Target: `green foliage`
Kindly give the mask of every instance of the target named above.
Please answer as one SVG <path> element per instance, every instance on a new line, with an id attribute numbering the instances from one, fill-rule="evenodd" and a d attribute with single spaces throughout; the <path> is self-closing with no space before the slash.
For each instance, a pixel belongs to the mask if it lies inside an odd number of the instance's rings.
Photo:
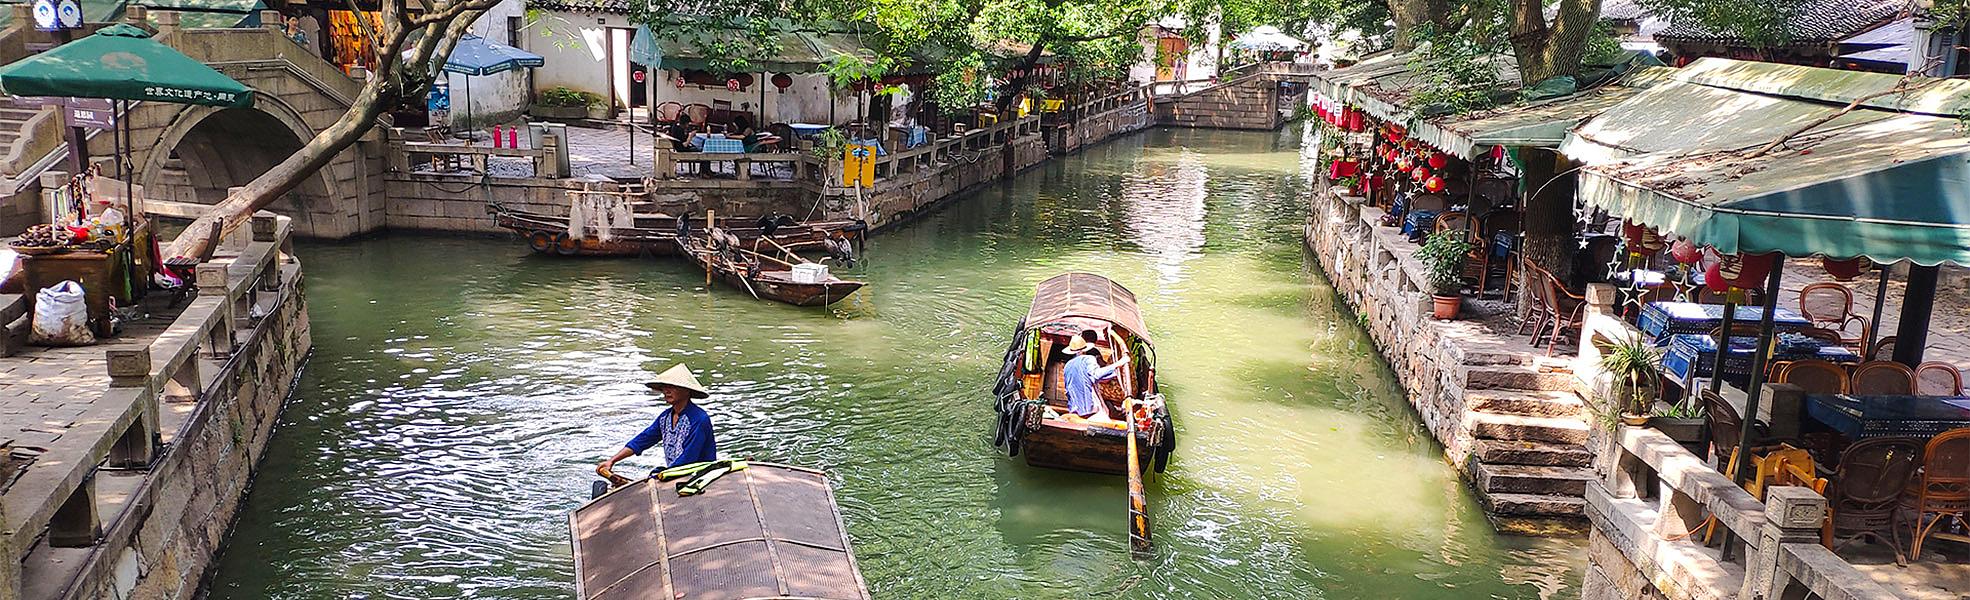
<path id="1" fill-rule="evenodd" d="M 591 92 L 580 91 L 564 86 L 557 86 L 540 92 L 535 103 L 540 106 L 551 107 L 586 107 L 598 105 L 606 101 L 601 95 Z"/>
<path id="2" fill-rule="evenodd" d="M 1788 23 L 1806 3 L 1795 0 L 1641 0 L 1642 6 L 1675 23 L 1692 24 L 1711 31 L 1739 36 L 1755 47 L 1773 47 L 1789 41 Z M 1964 0 L 1943 0 L 1960 4 Z"/>
<path id="3" fill-rule="evenodd" d="M 1609 23 L 1601 20 L 1590 34 L 1583 51 L 1583 63 L 1587 65 L 1609 65 L 1620 61 L 1625 51 L 1621 46 L 1620 40 Z"/>
<path id="4" fill-rule="evenodd" d="M 1429 108 L 1431 112 L 1460 114 L 1492 107 L 1500 102 L 1500 90 L 1507 86 L 1501 78 L 1495 61 L 1499 60 L 1495 47 L 1487 37 L 1468 31 L 1458 34 L 1444 34 L 1426 26 L 1416 34 L 1422 41 L 1411 59 L 1411 64 L 1425 79 L 1412 98 L 1415 105 Z"/>
<path id="5" fill-rule="evenodd" d="M 1642 404 L 1652 399 L 1653 382 L 1661 362 L 1661 354 L 1638 335 L 1627 339 L 1610 342 L 1603 349 L 1604 354 L 1599 362 L 1600 368 L 1611 376 L 1614 399 L 1625 411 L 1636 414 L 1646 414 L 1649 410 Z"/>
<path id="6" fill-rule="evenodd" d="M 1478 246 L 1466 240 L 1464 231 L 1441 231 L 1430 235 L 1414 255 L 1426 268 L 1429 282 L 1435 294 L 1448 296 L 1457 294 L 1462 285 L 1462 272 L 1469 255 Z"/>

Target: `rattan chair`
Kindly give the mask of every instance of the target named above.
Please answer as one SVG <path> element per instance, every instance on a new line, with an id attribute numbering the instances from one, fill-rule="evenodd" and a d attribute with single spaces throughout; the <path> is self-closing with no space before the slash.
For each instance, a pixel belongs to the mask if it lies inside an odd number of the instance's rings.
<path id="1" fill-rule="evenodd" d="M 1544 278 L 1546 291 L 1542 299 L 1547 305 L 1548 314 L 1546 320 L 1549 326 L 1546 353 L 1550 358 L 1564 333 L 1578 330 L 1581 324 L 1585 301 L 1584 296 L 1571 293 L 1557 277 L 1544 269 L 1528 265 L 1537 271 L 1534 276 Z M 1536 343 L 1539 332 L 1535 330 L 1534 334 Z"/>
<path id="2" fill-rule="evenodd" d="M 1871 539 L 1889 544 L 1895 551 L 1898 563 L 1905 562 L 1895 526 L 1895 516 L 1901 495 L 1919 468 L 1923 447 L 1919 439 L 1900 437 L 1882 437 L 1862 440 L 1847 447 L 1842 453 L 1826 493 L 1829 513 L 1822 541 L 1832 551 L 1851 541 Z"/>
<path id="3" fill-rule="evenodd" d="M 1900 363 L 1884 360 L 1877 360 L 1863 363 L 1854 369 L 1848 386 L 1849 392 L 1858 395 L 1905 395 L 1914 393 L 1915 385 L 1915 377 L 1912 369 Z"/>
<path id="4" fill-rule="evenodd" d="M 1810 394 L 1835 394 L 1846 393 L 1849 389 L 1849 375 L 1846 369 L 1837 364 L 1828 361 L 1814 359 L 1797 361 L 1788 364 L 1773 380 L 1778 383 L 1788 383 L 1798 386 Z"/>
<path id="5" fill-rule="evenodd" d="M 1911 537 L 1910 560 L 1919 560 L 1923 542 L 1945 518 L 1963 522 L 1965 511 L 1970 509 L 1970 428 L 1947 431 L 1930 440 L 1924 450 L 1923 465 L 1919 474 L 1910 481 L 1900 498 L 1900 507 L 1906 511 L 1902 516 L 1914 519 L 1910 524 Z"/>
<path id="6" fill-rule="evenodd" d="M 1962 374 L 1954 365 L 1937 361 L 1923 362 L 1914 369 L 1915 383 L 1915 394 L 1926 396 L 1960 396 L 1964 394 Z"/>
<path id="7" fill-rule="evenodd" d="M 1871 346 L 1867 350 L 1865 358 L 1870 361 L 1879 360 L 1888 360 L 1892 359 L 1897 341 L 1897 336 L 1887 336 L 1878 340 Z"/>
<path id="8" fill-rule="evenodd" d="M 1800 312 L 1815 326 L 1838 332 L 1844 332 L 1849 324 L 1858 323 L 1858 333 L 1852 337 L 1839 333 L 1846 343 L 1857 346 L 1871 339 L 1871 324 L 1867 318 L 1853 313 L 1853 293 L 1841 283 L 1822 282 L 1809 285 L 1801 290 L 1799 300 Z"/>
<path id="9" fill-rule="evenodd" d="M 667 101 L 657 105 L 653 112 L 656 123 L 666 124 L 675 123 L 678 116 L 683 113 L 684 106 L 680 103 L 673 101 Z"/>
<path id="10" fill-rule="evenodd" d="M 1804 327 L 1794 332 L 1835 346 L 1842 345 L 1846 343 L 1841 333 L 1837 331 L 1821 327 Z"/>

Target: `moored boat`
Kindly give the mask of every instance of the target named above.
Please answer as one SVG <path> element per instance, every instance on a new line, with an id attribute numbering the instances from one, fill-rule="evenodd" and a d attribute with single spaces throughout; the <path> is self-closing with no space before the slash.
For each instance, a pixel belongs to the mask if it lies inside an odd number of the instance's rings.
<path id="1" fill-rule="evenodd" d="M 798 306 L 824 306 L 841 300 L 863 287 L 865 282 L 840 279 L 820 264 L 807 261 L 788 248 L 770 239 L 747 240 L 725 234 L 726 230 L 715 227 L 709 235 L 687 238 L 681 246 L 684 253 L 712 276 L 757 298 L 777 301 Z"/>
<path id="2" fill-rule="evenodd" d="M 1128 430 L 1135 429 L 1138 470 L 1163 470 L 1176 443 L 1167 408 L 1157 387 L 1153 347 L 1132 292 L 1105 277 L 1087 273 L 1065 273 L 1039 283 L 1029 311 L 1016 330 L 996 386 L 998 426 L 995 442 L 1011 456 L 1024 456 L 1028 465 L 1109 474 L 1123 474 L 1129 471 Z M 1095 331 L 1104 354 L 1127 363 L 1115 378 L 1096 386 L 1111 415 L 1136 414 L 1134 419 L 1090 421 L 1069 413 L 1062 372 L 1071 355 L 1063 351 L 1082 330 Z"/>
<path id="3" fill-rule="evenodd" d="M 678 243 L 677 217 L 664 214 L 633 214 L 633 227 L 611 229 L 606 234 L 600 231 L 581 231 L 579 235 L 571 235 L 568 216 L 532 212 L 503 207 L 494 207 L 494 218 L 497 226 L 514 232 L 537 253 L 570 256 L 671 256 L 684 254 Z M 769 231 L 756 225 L 757 218 L 722 219 L 728 223 L 740 223 L 746 226 L 728 227 L 727 231 L 744 242 L 767 237 L 785 247 L 801 250 L 822 248 L 823 242 L 837 235 L 852 241 L 861 239 L 867 228 L 865 223 L 854 220 L 811 221 L 777 225 Z M 691 226 L 702 227 L 702 220 L 693 220 Z"/>
<path id="4" fill-rule="evenodd" d="M 575 509 L 569 517 L 577 599 L 588 600 L 672 599 L 729 600 L 764 598 L 863 600 L 871 598 L 858 566 L 827 476 L 819 470 L 751 461 L 742 469 L 732 470 L 693 495 L 681 495 L 675 484 L 646 478 L 617 487 Z"/>

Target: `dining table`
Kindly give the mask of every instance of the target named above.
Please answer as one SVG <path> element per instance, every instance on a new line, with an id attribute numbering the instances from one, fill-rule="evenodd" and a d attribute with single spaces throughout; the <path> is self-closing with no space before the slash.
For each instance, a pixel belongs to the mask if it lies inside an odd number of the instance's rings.
<path id="1" fill-rule="evenodd" d="M 1695 379 L 1713 376 L 1717 346 L 1715 338 L 1709 335 L 1689 334 L 1676 334 L 1669 337 L 1660 365 L 1664 374 L 1687 390 Z M 1837 344 L 1794 334 L 1779 334 L 1781 338 L 1772 345 L 1771 361 L 1791 361 L 1815 359 L 1844 364 L 1860 362 L 1861 356 L 1853 350 Z M 1731 336 L 1729 355 L 1725 356 L 1724 379 L 1741 387 L 1747 387 L 1759 339 L 1753 336 Z"/>
<path id="2" fill-rule="evenodd" d="M 1654 301 L 1646 304 L 1640 314 L 1637 325 L 1647 338 L 1659 346 L 1667 344 L 1675 334 L 1707 334 L 1722 324 L 1723 305 L 1673 301 Z M 1775 332 L 1797 331 L 1809 327 L 1811 322 L 1794 310 L 1783 307 L 1775 307 Z M 1737 306 L 1733 315 L 1735 323 L 1755 325 L 1760 322 L 1764 308 L 1760 306 Z"/>
<path id="3" fill-rule="evenodd" d="M 1853 440 L 1890 436 L 1930 438 L 1949 430 L 1970 427 L 1970 396 L 1856 395 L 1840 394 L 1818 395 L 1805 395 L 1804 404 L 1808 416 Z"/>

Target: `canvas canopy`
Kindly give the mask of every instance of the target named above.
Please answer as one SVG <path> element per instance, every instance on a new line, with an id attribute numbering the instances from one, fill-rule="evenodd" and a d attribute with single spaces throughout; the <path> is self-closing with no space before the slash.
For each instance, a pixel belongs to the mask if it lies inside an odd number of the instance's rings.
<path id="1" fill-rule="evenodd" d="M 1082 317 L 1106 321 L 1124 329 L 1134 336 L 1145 341 L 1151 340 L 1142 320 L 1135 296 L 1126 288 L 1104 277 L 1088 273 L 1073 272 L 1056 276 L 1043 281 L 1036 287 L 1035 296 L 1024 322 L 1026 327 L 1033 327 L 1068 317 Z"/>
<path id="2" fill-rule="evenodd" d="M 11 95 L 100 98 L 228 107 L 250 107 L 254 93 L 245 85 L 169 47 L 150 39 L 150 33 L 131 25 L 119 24 L 104 28 L 97 33 L 7 65 L 0 67 L 0 89 Z"/>
<path id="3" fill-rule="evenodd" d="M 467 34 L 458 41 L 443 67 L 444 71 L 472 76 L 484 76 L 524 68 L 540 67 L 544 65 L 544 57 L 507 45 L 493 42 L 477 35 Z"/>
<path id="4" fill-rule="evenodd" d="M 1260 26 L 1247 33 L 1239 35 L 1231 41 L 1232 46 L 1240 49 L 1272 52 L 1301 50 L 1306 46 L 1305 42 L 1285 34 L 1275 27 L 1269 26 Z"/>
<path id="5" fill-rule="evenodd" d="M 1652 84 L 1654 78 L 1645 76 L 1575 94 L 1522 105 L 1517 105 L 1491 110 L 1424 120 L 1414 127 L 1413 134 L 1417 139 L 1445 152 L 1469 160 L 1492 146 L 1556 147 L 1565 140 L 1568 130 L 1583 121 L 1638 94 L 1646 86 Z"/>
<path id="6" fill-rule="evenodd" d="M 1900 76 L 1704 58 L 1677 75 L 1678 80 L 1643 92 L 1578 127 L 1561 150 L 1593 165 L 1582 172 L 1579 194 L 1588 202 L 1621 217 L 1681 235 L 1724 252 L 1781 253 L 1792 256 L 1868 257 L 1880 263 L 1908 260 L 1923 266 L 1949 262 L 1970 265 L 1970 140 L 1957 130 L 1957 115 L 1970 108 L 1970 82 L 1941 81 L 1905 94 L 1890 94 L 1864 101 L 1855 111 L 1840 113 L 1849 103 L 1900 84 Z M 1759 150 L 1816 119 L 1833 118 L 1767 154 Z"/>

